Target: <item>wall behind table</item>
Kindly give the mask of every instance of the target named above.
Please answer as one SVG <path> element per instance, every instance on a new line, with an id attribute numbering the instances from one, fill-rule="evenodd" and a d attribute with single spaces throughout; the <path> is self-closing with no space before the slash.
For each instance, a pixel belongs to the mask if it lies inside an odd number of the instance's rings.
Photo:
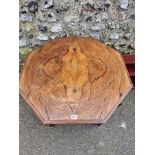
<path id="1" fill-rule="evenodd" d="M 104 43 L 109 45 L 124 54 L 133 54 L 134 50 L 135 32 L 134 34 L 135 26 L 135 15 L 134 0 L 20 0 L 19 19 L 20 19 L 19 36 L 19 44 L 20 68 L 22 68 L 23 63 L 27 54 L 47 41 L 52 40 L 58 37 L 69 36 L 75 36 L 92 37 L 103 41 Z"/>

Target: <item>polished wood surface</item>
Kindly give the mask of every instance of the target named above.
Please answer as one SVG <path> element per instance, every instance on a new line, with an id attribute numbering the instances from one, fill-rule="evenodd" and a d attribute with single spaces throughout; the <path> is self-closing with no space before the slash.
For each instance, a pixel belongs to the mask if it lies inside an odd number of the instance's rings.
<path id="1" fill-rule="evenodd" d="M 20 77 L 20 93 L 31 107 L 44 124 L 59 124 L 82 123 L 104 123 L 108 119 L 131 88 L 132 84 L 130 79 L 123 59 L 121 55 L 113 49 L 105 45 L 101 42 L 95 39 L 89 38 L 61 38 L 49 42 L 40 48 L 34 51 L 28 56 Z"/>

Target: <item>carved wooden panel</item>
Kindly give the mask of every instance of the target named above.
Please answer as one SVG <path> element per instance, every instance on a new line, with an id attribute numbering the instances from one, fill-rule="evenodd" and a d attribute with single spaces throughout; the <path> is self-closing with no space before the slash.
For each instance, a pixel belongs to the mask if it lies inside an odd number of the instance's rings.
<path id="1" fill-rule="evenodd" d="M 81 123 L 104 123 L 110 116 L 131 88 L 132 84 L 125 65 L 121 55 L 113 49 L 105 45 L 100 41 L 90 38 L 61 38 L 49 42 L 40 48 L 32 52 L 28 57 L 21 74 L 20 79 L 20 93 L 31 107 L 44 124 L 58 124 Z"/>

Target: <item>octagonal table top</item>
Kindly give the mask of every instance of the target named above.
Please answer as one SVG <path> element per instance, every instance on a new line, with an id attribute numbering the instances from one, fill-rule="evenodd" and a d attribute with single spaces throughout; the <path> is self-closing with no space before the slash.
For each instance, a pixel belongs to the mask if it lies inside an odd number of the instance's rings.
<path id="1" fill-rule="evenodd" d="M 40 119 L 45 124 L 62 124 L 101 123 L 105 123 L 130 90 L 132 88 L 132 84 L 124 62 L 120 53 L 119 53 L 98 40 L 91 38 L 68 37 L 56 39 L 45 44 L 40 48 L 35 50 L 29 54 L 26 61 L 20 76 L 20 93 Z"/>

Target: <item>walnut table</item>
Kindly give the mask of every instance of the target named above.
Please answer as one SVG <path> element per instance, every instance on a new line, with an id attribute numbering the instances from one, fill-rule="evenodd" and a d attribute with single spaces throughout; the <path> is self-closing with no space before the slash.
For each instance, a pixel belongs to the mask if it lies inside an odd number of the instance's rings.
<path id="1" fill-rule="evenodd" d="M 92 123 L 96 124 L 105 123 L 124 98 L 132 87 L 132 84 L 127 71 L 124 61 L 119 53 L 113 49 L 105 45 L 101 42 L 92 38 L 72 38 L 61 38 L 47 43 L 40 48 L 35 50 L 31 53 L 29 55 L 22 70 L 20 78 L 20 92 L 29 105 L 44 124 L 75 124 Z"/>

